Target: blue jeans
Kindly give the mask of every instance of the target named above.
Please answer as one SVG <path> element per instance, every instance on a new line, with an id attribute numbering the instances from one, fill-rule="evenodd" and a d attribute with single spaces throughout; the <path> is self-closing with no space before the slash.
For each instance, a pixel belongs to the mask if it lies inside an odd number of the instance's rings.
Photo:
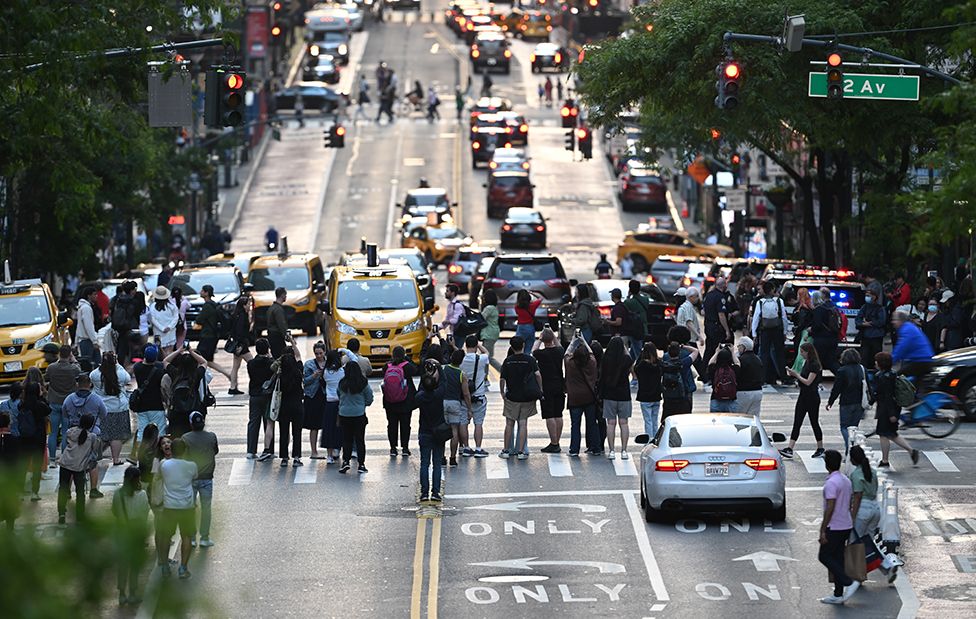
<path id="1" fill-rule="evenodd" d="M 210 531 L 212 516 L 213 479 L 199 479 L 192 482 L 195 497 L 199 497 L 200 509 L 200 523 L 199 530 L 201 539 L 208 539 L 210 536 Z"/>
<path id="2" fill-rule="evenodd" d="M 640 359 L 640 357 L 643 347 L 643 338 L 633 337 L 628 337 L 627 339 L 629 343 L 629 349 L 632 359 L 636 364 L 636 360 Z"/>
<path id="3" fill-rule="evenodd" d="M 738 412 L 738 404 L 736 400 L 722 400 L 710 399 L 710 412 Z"/>
<path id="4" fill-rule="evenodd" d="M 841 434 L 844 440 L 846 454 L 849 447 L 849 432 L 848 428 L 851 426 L 858 426 L 863 417 L 864 411 L 859 404 L 849 404 L 847 405 L 840 405 L 839 410 L 839 418 Z"/>
<path id="5" fill-rule="evenodd" d="M 656 433 L 659 426 L 659 421 L 660 401 L 653 402 L 640 402 L 640 406 L 644 422 L 644 431 L 649 437 L 653 437 Z"/>
<path id="6" fill-rule="evenodd" d="M 50 416 L 51 431 L 47 440 L 48 444 L 49 458 L 51 464 L 54 464 L 58 443 L 59 431 L 60 429 L 60 436 L 65 436 L 68 429 L 68 418 L 62 415 L 62 404 L 52 404 L 50 404 Z"/>
<path id="7" fill-rule="evenodd" d="M 516 327 L 515 335 L 523 338 L 525 342 L 525 350 L 530 351 L 535 339 L 535 329 L 534 324 L 523 324 Z"/>
<path id="8" fill-rule="evenodd" d="M 432 477 L 433 492 L 439 494 L 441 490 L 441 479 L 442 473 L 441 462 L 444 455 L 444 443 L 436 440 L 433 434 L 421 431 L 418 435 L 420 451 L 420 495 L 422 499 L 428 496 Z M 430 468 L 434 469 L 431 476 Z"/>
<path id="9" fill-rule="evenodd" d="M 581 432 L 581 425 L 585 424 L 586 447 L 589 451 L 602 449 L 602 436 L 597 423 L 596 403 L 591 403 L 580 407 L 570 407 L 569 410 L 571 419 L 570 440 L 569 452 L 573 454 L 579 454 L 582 439 Z"/>
<path id="10" fill-rule="evenodd" d="M 581 335 L 588 345 L 592 341 L 593 335 L 592 328 L 585 326 L 580 328 Z"/>
<path id="11" fill-rule="evenodd" d="M 78 340 L 79 360 L 83 370 L 89 371 L 100 365 L 100 355 L 97 351 L 94 344 L 91 340 L 83 339 Z"/>

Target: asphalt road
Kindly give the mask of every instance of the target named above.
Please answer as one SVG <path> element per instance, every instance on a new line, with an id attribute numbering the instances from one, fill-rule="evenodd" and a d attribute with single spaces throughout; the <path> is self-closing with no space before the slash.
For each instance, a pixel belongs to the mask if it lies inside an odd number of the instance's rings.
<path id="1" fill-rule="evenodd" d="M 925 454 L 916 469 L 904 452 L 892 452 L 889 478 L 900 490 L 904 569 L 894 588 L 876 574 L 846 607 L 825 607 L 817 599 L 829 592 L 824 568 L 816 561 L 823 463 L 808 456 L 815 446 L 806 428 L 788 470 L 788 520 L 775 525 L 760 519 L 683 517 L 663 524 L 646 525 L 639 510 L 636 462 L 538 453 L 548 442 L 541 419 L 531 419 L 528 461 L 498 459 L 503 427 L 497 384 L 492 386 L 486 431 L 487 459 L 466 459 L 447 471 L 443 509 L 417 506 L 419 447 L 411 458 L 389 458 L 384 415 L 378 403 L 369 409 L 367 475 L 340 475 L 335 466 L 306 458 L 298 469 L 245 460 L 246 397 L 225 396 L 226 380 L 219 376 L 212 385 L 220 403 L 207 419 L 222 444 L 215 477 L 213 548 L 197 551 L 190 562 L 193 578 L 175 591 L 196 596 L 215 616 L 498 617 L 614 615 L 624 617 L 913 617 L 976 616 L 976 426 L 969 424 L 948 440 L 908 436 Z M 349 89 L 360 71 L 370 77 L 381 58 L 396 70 L 402 83 L 435 84 L 441 96 L 444 119 L 429 125 L 417 112 L 389 124 L 352 120 L 343 151 L 323 149 L 320 119 L 309 117 L 303 130 L 293 122 L 284 128 L 282 142 L 272 142 L 245 198 L 234 249 L 257 249 L 270 222 L 289 237 L 291 250 L 314 249 L 327 262 L 358 246 L 361 235 L 387 246 L 397 239 L 390 228 L 394 204 L 422 175 L 460 200 L 460 225 L 484 243 L 498 238 L 498 222 L 485 218 L 483 171 L 471 171 L 466 132 L 453 117 L 453 88 L 468 75 L 465 49 L 444 26 L 439 9 L 433 24 L 426 4 L 423 16 L 404 12 L 355 36 L 342 86 Z M 623 232 L 647 216 L 621 212 L 605 161 L 573 162 L 565 149 L 556 109 L 540 107 L 534 90 L 541 79 L 527 69 L 532 44 L 515 40 L 512 75 L 494 75 L 495 93 L 509 97 L 530 121 L 530 148 L 538 206 L 549 217 L 551 250 L 562 258 L 571 277 L 587 278 L 600 251 L 612 253 Z M 788 432 L 796 392 L 769 390 L 761 414 L 769 430 Z M 57 536 L 53 479 L 43 482 L 42 501 L 25 508 L 41 535 Z M 828 448 L 842 446 L 835 410 L 822 415 Z M 111 493 L 122 479 L 120 466 L 103 474 L 102 489 Z M 139 610 L 140 616 L 152 616 L 152 595 Z M 707 410 L 707 395 L 697 394 L 695 409 Z M 307 359 L 313 340 L 299 338 Z"/>

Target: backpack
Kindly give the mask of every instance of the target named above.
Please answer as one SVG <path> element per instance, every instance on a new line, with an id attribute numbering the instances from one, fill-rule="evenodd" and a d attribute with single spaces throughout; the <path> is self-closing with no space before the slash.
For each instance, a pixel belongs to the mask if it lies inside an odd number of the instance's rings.
<path id="1" fill-rule="evenodd" d="M 903 408 L 911 406 L 915 402 L 916 394 L 915 386 L 907 377 L 900 375 L 896 375 L 894 385 L 894 392 L 893 397 L 896 404 Z"/>
<path id="2" fill-rule="evenodd" d="M 588 313 L 587 324 L 592 334 L 595 335 L 602 332 L 604 327 L 602 318 L 597 308 L 590 304 L 587 304 L 588 310 L 587 308 Z"/>
<path id="3" fill-rule="evenodd" d="M 193 411 L 205 412 L 204 404 L 200 396 L 198 386 L 193 384 L 193 380 L 183 377 L 176 381 L 173 385 L 170 400 L 170 408 L 172 415 L 177 419 L 181 414 L 184 419 Z"/>
<path id="4" fill-rule="evenodd" d="M 37 424 L 33 411 L 22 408 L 18 403 L 17 412 L 17 424 L 20 437 L 25 438 L 34 437 L 37 432 Z"/>
<path id="5" fill-rule="evenodd" d="M 761 329 L 781 329 L 784 327 L 780 310 L 782 301 L 778 298 L 768 299 L 764 298 L 759 300 L 760 322 Z M 772 314 L 767 308 L 770 300 L 775 301 L 772 305 Z"/>
<path id="6" fill-rule="evenodd" d="M 731 367 L 724 366 L 716 369 L 713 378 L 713 388 L 712 393 L 713 399 L 726 401 L 736 399 L 737 387 L 737 383 L 734 371 Z"/>
<path id="7" fill-rule="evenodd" d="M 111 315 L 111 320 L 114 330 L 119 332 L 133 328 L 138 324 L 135 300 L 132 296 L 125 294 L 121 294 L 115 297 Z"/>
<path id="8" fill-rule="evenodd" d="M 143 384 L 137 386 L 135 390 L 129 395 L 129 403 L 130 409 L 134 412 L 145 412 L 149 410 L 144 407 L 142 400 L 145 394 L 147 388 L 151 387 L 154 383 L 154 378 L 163 371 L 159 367 L 153 366 L 148 376 Z M 155 384 L 158 386 L 158 380 Z"/>
<path id="9" fill-rule="evenodd" d="M 625 310 L 625 315 L 620 328 L 621 335 L 638 338 L 643 336 L 643 327 L 640 315 L 624 305 Z"/>
<path id="10" fill-rule="evenodd" d="M 404 402 L 407 398 L 408 394 L 408 385 L 404 369 L 406 362 L 399 364 L 388 364 L 383 377 L 382 387 L 382 391 L 387 402 L 394 403 Z"/>
<path id="11" fill-rule="evenodd" d="M 687 395 L 684 382 L 682 375 L 682 364 L 680 358 L 674 359 L 668 357 L 662 360 L 662 394 L 663 398 L 668 400 L 679 399 L 685 399 Z"/>

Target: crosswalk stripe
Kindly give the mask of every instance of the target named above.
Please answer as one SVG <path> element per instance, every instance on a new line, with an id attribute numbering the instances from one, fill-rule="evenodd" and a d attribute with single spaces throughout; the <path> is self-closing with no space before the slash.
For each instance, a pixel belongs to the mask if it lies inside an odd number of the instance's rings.
<path id="1" fill-rule="evenodd" d="M 618 457 L 612 461 L 614 470 L 617 476 L 637 476 L 637 471 L 632 458 L 624 460 Z"/>
<path id="2" fill-rule="evenodd" d="M 303 467 L 300 467 L 295 471 L 294 484 L 314 484 L 317 480 L 319 461 L 317 460 L 312 460 Z"/>
<path id="3" fill-rule="evenodd" d="M 124 478 L 124 473 L 127 466 L 122 465 L 118 466 L 112 466 L 110 465 L 104 473 L 99 477 L 99 490 L 106 486 L 120 486 Z"/>
<path id="4" fill-rule="evenodd" d="M 254 468 L 254 460 L 243 458 L 236 458 L 233 462 L 229 479 L 228 485 L 233 486 L 239 486 L 246 485 L 250 483 Z"/>
<path id="5" fill-rule="evenodd" d="M 570 463 L 569 456 L 565 454 L 548 454 L 548 464 L 550 475 L 553 477 L 570 477 L 574 475 Z"/>
<path id="6" fill-rule="evenodd" d="M 493 456 L 485 459 L 486 467 L 485 467 L 487 479 L 509 479 L 509 468 L 507 460 Z"/>
<path id="7" fill-rule="evenodd" d="M 922 452 L 938 472 L 959 472 L 958 468 L 944 451 L 938 450 L 933 450 Z"/>
<path id="8" fill-rule="evenodd" d="M 823 458 L 813 458 L 813 451 L 796 451 L 795 453 L 801 460 L 808 473 L 815 474 L 826 474 L 827 470 Z"/>

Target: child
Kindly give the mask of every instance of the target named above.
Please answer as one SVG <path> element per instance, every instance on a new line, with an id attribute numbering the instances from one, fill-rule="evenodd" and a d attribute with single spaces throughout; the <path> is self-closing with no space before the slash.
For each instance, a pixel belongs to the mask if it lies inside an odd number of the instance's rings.
<path id="1" fill-rule="evenodd" d="M 138 605 L 141 601 L 137 594 L 140 573 L 145 561 L 146 539 L 149 531 L 148 526 L 149 503 L 147 494 L 141 487 L 141 478 L 139 468 L 131 465 L 125 470 L 122 488 L 113 497 L 112 512 L 116 520 L 116 530 L 121 562 L 118 573 L 119 606 L 129 604 Z"/>
<path id="2" fill-rule="evenodd" d="M 656 347 L 652 342 L 644 343 L 639 360 L 635 368 L 634 373 L 638 382 L 638 388 L 636 398 L 640 405 L 644 421 L 644 432 L 652 438 L 657 431 L 659 424 L 659 415 L 661 396 L 661 368 Z"/>

